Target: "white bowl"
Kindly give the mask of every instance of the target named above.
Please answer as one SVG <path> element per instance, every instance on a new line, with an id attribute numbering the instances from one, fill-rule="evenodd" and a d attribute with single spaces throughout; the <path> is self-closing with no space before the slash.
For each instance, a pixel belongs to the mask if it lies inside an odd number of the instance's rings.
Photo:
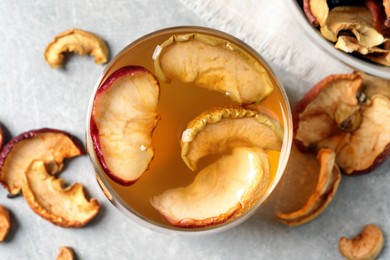
<path id="1" fill-rule="evenodd" d="M 373 63 L 346 53 L 342 51 L 335 48 L 333 43 L 325 39 L 321 34 L 319 30 L 311 25 L 305 15 L 303 10 L 299 4 L 297 0 L 288 0 L 287 2 L 294 15 L 306 33 L 313 42 L 319 46 L 325 51 L 338 59 L 345 64 L 357 70 L 359 70 L 372 75 L 387 79 L 390 79 L 390 67 L 385 66 Z"/>

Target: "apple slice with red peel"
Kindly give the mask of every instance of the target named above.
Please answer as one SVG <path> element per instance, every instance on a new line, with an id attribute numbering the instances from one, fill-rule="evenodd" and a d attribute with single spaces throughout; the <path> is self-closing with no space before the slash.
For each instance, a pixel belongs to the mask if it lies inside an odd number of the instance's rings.
<path id="1" fill-rule="evenodd" d="M 189 228 L 209 226 L 223 223 L 237 216 L 251 208 L 264 194 L 268 187 L 269 183 L 269 172 L 270 166 L 267 154 L 263 150 L 255 148 L 238 147 L 233 149 L 232 153 L 224 156 L 200 171 L 193 182 L 186 187 L 181 187 L 168 190 L 161 194 L 152 198 L 151 203 L 162 215 L 165 219 L 175 226 Z"/>
<path id="2" fill-rule="evenodd" d="M 95 199 L 87 200 L 83 190 L 83 186 L 77 183 L 67 188 L 63 189 L 64 183 L 62 179 L 57 179 L 49 174 L 43 161 L 33 161 L 24 174 L 24 180 L 22 188 L 23 194 L 28 204 L 38 215 L 56 225 L 64 227 L 80 227 L 85 225 L 96 216 L 100 208 L 99 202 Z"/>
<path id="3" fill-rule="evenodd" d="M 316 148 L 318 143 L 341 129 L 349 128 L 355 125 L 358 120 L 356 113 L 359 109 L 359 103 L 356 97 L 360 92 L 362 79 L 357 73 L 352 74 L 332 75 L 327 77 L 315 85 L 297 104 L 293 110 L 294 136 L 299 148 L 304 149 Z"/>
<path id="4" fill-rule="evenodd" d="M 333 75 L 325 79 L 312 88 L 297 105 L 293 111 L 294 131 L 294 139 L 301 149 L 320 148 L 329 148 L 335 151 L 337 164 L 347 174 L 356 174 L 369 172 L 381 164 L 390 153 L 390 103 L 389 98 L 385 96 L 386 91 L 379 91 L 380 86 L 370 87 L 370 81 L 363 83 L 362 78 L 357 73 L 341 75 Z M 369 95 L 359 93 L 366 90 Z"/>
<path id="5" fill-rule="evenodd" d="M 268 73 L 262 65 L 240 47 L 228 41 L 205 34 L 191 33 L 190 34 L 174 35 L 157 47 L 153 56 L 156 75 L 161 81 L 166 82 L 176 79 L 187 83 L 192 82 L 201 87 L 228 95 L 232 100 L 241 104 L 247 104 L 255 102 L 259 102 L 270 94 L 273 90 L 273 85 Z"/>
<path id="6" fill-rule="evenodd" d="M 203 113 L 190 122 L 182 135 L 181 144 L 181 155 L 183 160 L 191 170 L 195 170 L 200 159 L 208 155 L 222 153 L 226 152 L 235 147 L 243 146 L 244 147 L 255 147 L 266 150 L 280 150 L 283 138 L 283 128 L 278 122 L 263 114 L 254 110 L 237 107 L 232 107 L 228 108 L 215 108 Z"/>
<path id="7" fill-rule="evenodd" d="M 370 171 L 385 161 L 390 152 L 390 101 L 388 98 L 378 95 L 372 98 L 362 109 L 362 119 L 359 128 L 352 132 L 337 134 L 320 142 L 319 147 L 328 147 L 334 150 L 337 154 L 337 164 L 348 174 L 356 174 Z"/>
<path id="8" fill-rule="evenodd" d="M 132 66 L 128 66 L 120 69 L 111 74 L 98 90 L 94 99 L 91 119 L 90 124 L 90 131 L 95 152 L 102 168 L 109 177 L 116 182 L 123 185 L 130 185 L 137 181 L 146 170 L 153 157 L 154 153 L 151 144 L 152 140 L 151 135 L 158 121 L 157 106 L 159 95 L 159 86 L 155 77 L 146 69 L 142 67 Z"/>
<path id="9" fill-rule="evenodd" d="M 10 140 L 3 148 L 0 154 L 0 181 L 7 189 L 10 195 L 13 196 L 20 193 L 23 181 L 23 175 L 26 170 L 33 160 L 42 160 L 46 165 L 50 174 L 56 174 L 63 168 L 63 159 L 70 158 L 84 154 L 82 144 L 74 137 L 63 131 L 47 128 L 28 131 Z"/>
<path id="10" fill-rule="evenodd" d="M 329 8 L 326 0 L 304 0 L 303 3 L 303 9 L 306 16 L 311 24 L 315 26 L 324 26 L 326 22 L 329 12 Z"/>

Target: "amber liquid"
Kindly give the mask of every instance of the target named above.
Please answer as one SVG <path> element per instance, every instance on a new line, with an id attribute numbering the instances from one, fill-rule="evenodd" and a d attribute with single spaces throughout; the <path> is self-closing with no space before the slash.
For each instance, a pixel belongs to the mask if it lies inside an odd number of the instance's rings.
<path id="1" fill-rule="evenodd" d="M 203 111 L 212 107 L 221 106 L 237 105 L 224 95 L 201 88 L 191 84 L 185 84 L 175 80 L 168 84 L 160 82 L 160 97 L 158 107 L 160 119 L 153 133 L 152 140 L 155 153 L 149 168 L 137 182 L 131 186 L 122 186 L 106 178 L 110 185 L 121 198 L 138 215 L 161 225 L 169 225 L 150 204 L 150 198 L 172 188 L 186 186 L 192 182 L 198 172 L 191 172 L 180 157 L 181 149 L 180 144 L 181 136 L 188 123 Z M 155 47 L 163 42 L 173 34 L 184 33 L 189 31 L 172 32 L 167 32 L 152 36 L 146 39 L 142 39 L 131 46 L 125 52 L 121 53 L 121 58 L 117 60 L 103 78 L 102 82 L 114 71 L 124 66 L 131 65 L 137 65 L 142 66 L 154 73 L 154 67 L 152 57 Z M 283 112 L 286 108 L 284 103 L 282 94 L 275 81 L 273 81 L 275 90 L 265 100 L 261 102 L 260 107 L 268 111 L 283 124 Z M 271 183 L 275 177 L 278 166 L 280 152 L 273 151 L 268 153 L 271 161 Z M 208 164 L 204 160 L 202 164 Z"/>

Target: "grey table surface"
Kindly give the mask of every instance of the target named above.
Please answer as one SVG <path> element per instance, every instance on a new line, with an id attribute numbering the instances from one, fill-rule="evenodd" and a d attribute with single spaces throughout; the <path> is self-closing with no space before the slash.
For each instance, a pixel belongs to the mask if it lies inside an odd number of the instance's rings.
<path id="1" fill-rule="evenodd" d="M 13 226 L 7 240 L 0 244 L 0 259 L 54 259 L 60 246 L 68 245 L 75 249 L 78 259 L 343 259 L 338 251 L 338 239 L 342 236 L 351 236 L 357 233 L 364 224 L 375 223 L 382 227 L 386 237 L 390 234 L 390 200 L 388 194 L 390 179 L 390 163 L 386 163 L 372 174 L 351 178 L 344 175 L 337 195 L 325 212 L 313 222 L 296 228 L 288 228 L 275 219 L 274 212 L 276 197 L 272 197 L 255 215 L 241 225 L 222 233 L 201 237 L 184 237 L 157 233 L 135 224 L 108 202 L 95 180 L 93 168 L 87 155 L 72 160 L 60 176 L 69 182 L 80 182 L 86 187 L 90 195 L 97 198 L 103 204 L 100 214 L 86 227 L 78 229 L 68 229 L 55 226 L 39 217 L 30 209 L 22 197 L 8 199 L 6 189 L 0 189 L 0 203 L 10 209 Z M 104 67 L 93 63 L 91 58 L 72 55 L 63 70 L 53 70 L 43 60 L 43 50 L 55 34 L 70 28 L 80 28 L 96 32 L 107 41 L 112 57 L 132 41 L 145 34 L 161 28 L 180 25 L 215 26 L 211 22 L 178 1 L 172 0 L 65 1 L 44 0 L 26 1 L 2 0 L 0 6 L 0 119 L 11 137 L 28 130 L 44 127 L 58 128 L 69 132 L 84 140 L 87 104 L 94 86 Z M 293 104 L 315 81 L 301 80 L 303 76 L 290 71 L 276 59 L 269 62 L 285 86 Z M 390 259 L 389 242 L 386 238 L 385 247 L 379 259 Z M 291 19 L 290 27 L 299 26 Z M 335 67 L 340 66 L 339 61 L 333 60 Z M 304 36 L 296 41 L 308 41 Z M 319 57 L 310 57 L 315 61 Z M 267 1 L 271 6 L 274 1 Z"/>

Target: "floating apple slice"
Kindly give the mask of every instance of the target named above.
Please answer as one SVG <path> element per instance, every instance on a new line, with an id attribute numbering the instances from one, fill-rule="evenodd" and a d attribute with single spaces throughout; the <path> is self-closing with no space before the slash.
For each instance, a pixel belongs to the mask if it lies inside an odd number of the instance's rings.
<path id="1" fill-rule="evenodd" d="M 192 82 L 201 87 L 228 95 L 232 100 L 241 104 L 247 103 L 259 102 L 270 94 L 273 89 L 273 85 L 264 67 L 251 56 L 239 47 L 228 41 L 224 40 L 208 35 L 194 33 L 181 35 L 174 35 L 157 47 L 153 56 L 156 74 L 161 81 L 168 82 L 175 78 L 187 83 Z"/>
<path id="2" fill-rule="evenodd" d="M 345 173 L 350 174 L 369 172 L 384 161 L 390 152 L 390 103 L 389 98 L 385 96 L 386 91 L 379 91 L 384 85 L 370 88 L 370 81 L 362 83 L 362 78 L 356 73 L 351 74 L 329 76 L 312 88 L 297 105 L 293 112 L 295 142 L 305 149 L 326 147 L 336 151 L 336 162 Z M 360 94 L 363 85 L 369 95 Z M 375 96 L 374 92 L 380 93 Z"/>
<path id="3" fill-rule="evenodd" d="M 153 157 L 154 153 L 151 144 L 151 134 L 158 121 L 157 108 L 157 104 L 159 96 L 159 86 L 155 77 L 145 68 L 133 66 L 128 66 L 115 71 L 102 85 L 98 90 L 94 100 L 90 128 L 94 149 L 103 169 L 111 179 L 123 185 L 130 185 L 136 181 L 146 170 Z"/>
<path id="4" fill-rule="evenodd" d="M 255 147 L 267 150 L 280 150 L 283 137 L 283 129 L 279 123 L 265 115 L 251 109 L 237 108 L 215 108 L 212 110 L 204 112 L 188 124 L 187 128 L 183 133 L 181 141 L 181 155 L 183 160 L 191 170 L 196 170 L 199 159 L 208 155 L 226 152 L 235 147 L 243 146 L 248 147 Z"/>
<path id="5" fill-rule="evenodd" d="M 84 152 L 81 144 L 76 138 L 65 132 L 58 130 L 46 128 L 33 130 L 21 134 L 13 139 L 5 145 L 0 154 L 0 181 L 7 189 L 10 195 L 16 195 L 20 193 L 23 181 L 23 175 L 26 170 L 33 160 L 43 160 L 50 174 L 56 174 L 63 168 L 63 159 L 82 155 Z"/>
<path id="6" fill-rule="evenodd" d="M 189 186 L 176 188 L 168 190 L 161 194 L 152 198 L 151 203 L 171 224 L 181 227 L 201 227 L 219 224 L 239 215 L 254 205 L 264 194 L 269 184 L 269 171 L 270 167 L 267 154 L 262 149 L 239 147 L 233 149 L 232 153 L 224 156 L 200 171 L 193 182 Z"/>
<path id="7" fill-rule="evenodd" d="M 77 183 L 67 188 L 63 188 L 63 179 L 57 179 L 49 174 L 46 169 L 44 161 L 33 161 L 30 166 L 26 171 L 24 175 L 24 180 L 22 188 L 23 194 L 28 204 L 38 215 L 56 225 L 64 227 L 80 227 L 85 225 L 96 216 L 99 210 L 100 206 L 96 199 L 87 200 L 83 190 L 83 186 Z"/>
<path id="8" fill-rule="evenodd" d="M 297 210 L 290 213 L 277 213 L 278 218 L 286 224 L 290 226 L 295 226 L 304 224 L 312 220 L 322 213 L 327 206 L 333 198 L 338 188 L 339 183 L 341 179 L 340 171 L 338 167 L 335 163 L 335 153 L 328 149 L 322 149 L 317 153 L 317 158 L 320 163 L 320 168 L 319 177 L 315 192 L 310 196 L 305 205 L 301 208 Z M 295 158 L 290 158 L 293 160 Z"/>

